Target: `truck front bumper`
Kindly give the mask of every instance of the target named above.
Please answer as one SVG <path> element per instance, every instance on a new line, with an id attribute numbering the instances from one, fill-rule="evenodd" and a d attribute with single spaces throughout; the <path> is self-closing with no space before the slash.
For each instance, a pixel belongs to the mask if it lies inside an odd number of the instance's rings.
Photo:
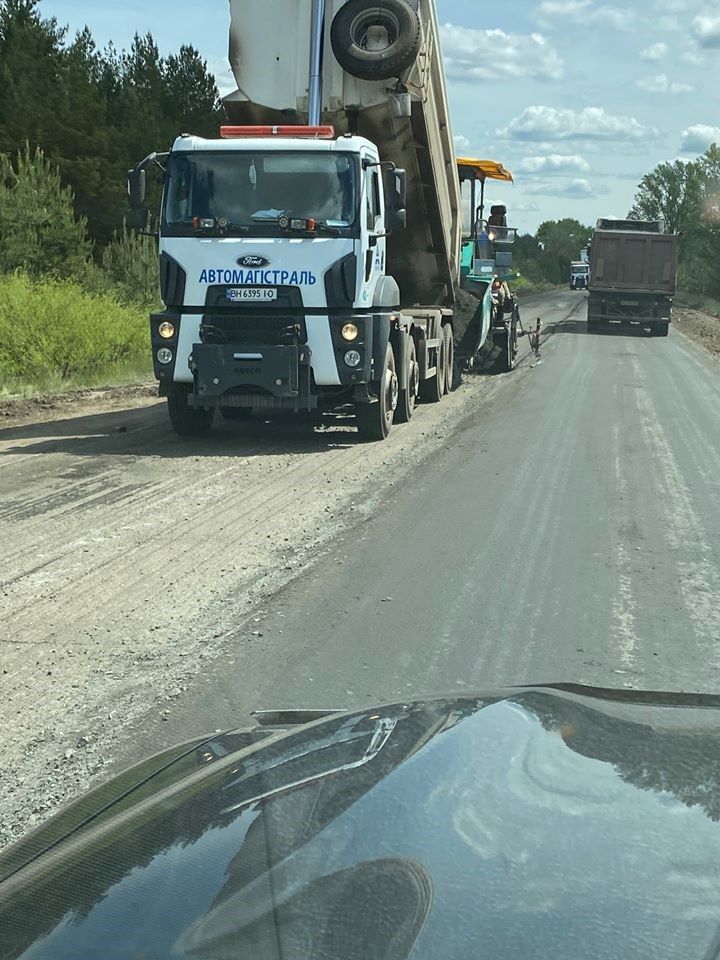
<path id="1" fill-rule="evenodd" d="M 317 398 L 311 389 L 311 350 L 305 344 L 262 346 L 195 344 L 190 360 L 194 389 L 189 399 L 190 405 L 199 407 L 234 406 L 304 410 L 314 409 L 317 405 Z"/>

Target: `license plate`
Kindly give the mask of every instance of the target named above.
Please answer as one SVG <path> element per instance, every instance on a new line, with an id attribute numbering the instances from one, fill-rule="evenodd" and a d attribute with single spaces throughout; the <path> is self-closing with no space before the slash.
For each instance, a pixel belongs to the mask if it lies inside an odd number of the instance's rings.
<path id="1" fill-rule="evenodd" d="M 227 300 L 231 302 L 252 301 L 264 302 L 269 301 L 273 301 L 277 299 L 277 288 L 272 288 L 239 287 L 241 288 L 227 288 L 226 295 Z"/>

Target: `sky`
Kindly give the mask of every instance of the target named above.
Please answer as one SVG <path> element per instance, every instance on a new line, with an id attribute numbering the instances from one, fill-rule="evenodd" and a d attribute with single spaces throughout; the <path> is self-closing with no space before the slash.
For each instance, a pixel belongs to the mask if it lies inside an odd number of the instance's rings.
<path id="1" fill-rule="evenodd" d="M 457 154 L 500 160 L 514 174 L 515 185 L 492 184 L 487 199 L 507 205 L 509 221 L 523 232 L 533 232 L 543 220 L 573 217 L 591 226 L 599 216 L 624 217 L 630 208 L 638 181 L 660 161 L 695 158 L 720 137 L 720 0 L 500 0 L 437 0 Z M 228 0 L 161 0 L 100 4 L 95 0 L 41 0 L 40 10 L 74 30 L 87 24 L 101 47 L 110 39 L 119 48 L 128 46 L 134 33 L 151 31 L 164 54 L 191 42 L 207 60 L 223 93 L 234 89 L 227 61 Z"/>

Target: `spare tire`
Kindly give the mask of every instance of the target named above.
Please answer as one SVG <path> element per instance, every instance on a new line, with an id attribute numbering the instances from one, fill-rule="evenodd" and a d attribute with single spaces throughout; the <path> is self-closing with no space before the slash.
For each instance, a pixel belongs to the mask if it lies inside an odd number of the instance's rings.
<path id="1" fill-rule="evenodd" d="M 348 74 L 363 80 L 385 80 L 398 77 L 415 62 L 421 45 L 421 27 L 418 13 L 408 0 L 348 0 L 337 13 L 331 26 L 331 41 L 334 54 L 338 62 Z"/>

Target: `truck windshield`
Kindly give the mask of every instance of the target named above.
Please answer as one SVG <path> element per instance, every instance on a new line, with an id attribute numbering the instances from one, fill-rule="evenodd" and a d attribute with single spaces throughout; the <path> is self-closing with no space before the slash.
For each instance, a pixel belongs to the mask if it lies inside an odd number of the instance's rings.
<path id="1" fill-rule="evenodd" d="M 229 225 L 226 232 L 258 235 L 278 231 L 277 218 L 284 213 L 299 218 L 312 218 L 342 231 L 351 230 L 357 219 L 357 176 L 354 156 L 346 154 L 250 152 L 177 153 L 170 156 L 167 171 L 162 225 L 166 232 L 181 234 L 192 232 L 194 218 L 211 219 L 225 218 Z"/>

